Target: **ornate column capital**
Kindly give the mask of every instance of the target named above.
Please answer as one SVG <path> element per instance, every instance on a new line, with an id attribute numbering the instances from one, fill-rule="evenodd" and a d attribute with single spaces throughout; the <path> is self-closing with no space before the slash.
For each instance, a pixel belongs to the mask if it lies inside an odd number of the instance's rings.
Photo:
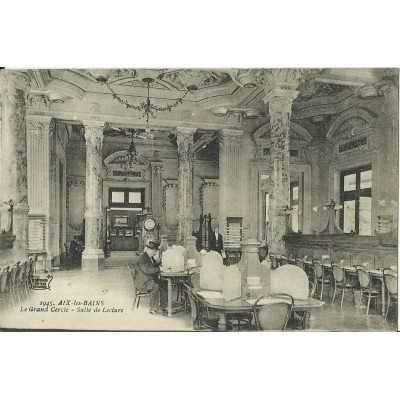
<path id="1" fill-rule="evenodd" d="M 175 130 L 177 134 L 184 134 L 189 135 L 194 134 L 197 130 L 197 128 L 189 127 L 176 127 Z"/>
<path id="2" fill-rule="evenodd" d="M 220 146 L 240 146 L 242 141 L 242 135 L 244 131 L 242 130 L 227 129 L 223 129 L 220 131 L 219 138 Z"/>
<path id="3" fill-rule="evenodd" d="M 83 121 L 84 127 L 84 136 L 87 144 L 95 146 L 99 141 L 100 139 L 100 143 L 101 145 L 103 139 L 104 123 L 102 123 L 98 121 Z"/>
<path id="4" fill-rule="evenodd" d="M 42 131 L 48 129 L 51 123 L 54 122 L 55 124 L 55 120 L 51 116 L 33 115 L 27 115 L 27 129 L 30 130 L 38 130 Z"/>
<path id="5" fill-rule="evenodd" d="M 29 76 L 25 72 L 17 70 L 0 70 L 0 86 L 1 92 L 6 93 L 12 93 L 16 88 L 25 92 L 28 88 L 30 84 L 30 80 Z"/>
<path id="6" fill-rule="evenodd" d="M 302 82 L 303 82 L 308 71 L 307 69 L 275 69 L 265 70 L 263 73 L 263 79 L 265 87 L 265 96 L 262 100 L 266 103 L 275 98 L 284 98 L 292 101 L 297 97 L 298 93 L 297 89 Z"/>

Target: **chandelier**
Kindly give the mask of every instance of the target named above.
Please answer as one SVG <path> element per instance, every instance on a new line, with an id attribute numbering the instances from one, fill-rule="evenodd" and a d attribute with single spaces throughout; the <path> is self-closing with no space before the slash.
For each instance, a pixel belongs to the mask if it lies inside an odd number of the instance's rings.
<path id="1" fill-rule="evenodd" d="M 132 167 L 134 165 L 139 163 L 139 159 L 138 158 L 139 154 L 136 149 L 133 139 L 133 131 L 131 134 L 131 141 L 128 149 L 126 152 L 126 156 L 125 163 L 121 164 L 124 169 L 128 169 Z"/>
<path id="2" fill-rule="evenodd" d="M 89 71 L 87 71 L 97 82 L 106 86 L 112 95 L 112 97 L 127 108 L 142 112 L 142 116 L 139 118 L 144 118 L 146 121 L 146 132 L 150 132 L 149 121 L 150 117 L 155 119 L 155 113 L 169 111 L 181 104 L 189 92 L 194 92 L 199 88 L 195 85 L 189 85 L 186 87 L 186 91 L 182 97 L 175 99 L 173 103 L 162 106 L 156 105 L 151 101 L 150 92 L 150 86 L 156 80 L 151 77 L 145 77 L 140 80 L 147 85 L 147 98 L 137 105 L 131 103 L 127 100 L 118 95 L 112 87 L 109 81 L 109 75 L 99 74 L 94 75 Z M 162 73 L 156 79 L 162 79 Z"/>

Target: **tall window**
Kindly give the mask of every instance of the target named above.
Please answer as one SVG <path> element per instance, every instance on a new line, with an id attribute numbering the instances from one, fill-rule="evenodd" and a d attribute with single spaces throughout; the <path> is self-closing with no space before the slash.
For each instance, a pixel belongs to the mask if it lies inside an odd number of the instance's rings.
<path id="1" fill-rule="evenodd" d="M 360 235 L 372 235 L 371 212 L 371 198 L 372 176 L 372 169 L 371 165 L 361 167 L 352 169 L 341 172 L 340 179 L 340 200 L 343 206 L 340 216 L 340 225 L 342 230 L 347 233 L 354 232 Z"/>
<path id="2" fill-rule="evenodd" d="M 291 227 L 294 232 L 298 232 L 299 228 L 299 219 L 298 215 L 299 205 L 299 186 L 298 182 L 292 182 L 290 185 L 290 205 L 292 209 L 291 220 Z"/>

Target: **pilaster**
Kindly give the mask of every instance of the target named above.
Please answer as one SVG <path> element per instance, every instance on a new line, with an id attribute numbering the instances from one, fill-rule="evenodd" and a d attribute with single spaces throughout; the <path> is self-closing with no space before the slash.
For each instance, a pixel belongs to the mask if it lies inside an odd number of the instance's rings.
<path id="1" fill-rule="evenodd" d="M 234 201 L 235 195 L 240 189 L 240 185 L 242 177 L 241 160 L 242 130 L 223 129 L 220 133 L 219 140 L 220 149 L 219 154 L 219 228 L 221 232 L 225 232 L 226 226 L 226 217 L 238 217 L 242 216 L 241 204 L 237 201 Z"/>

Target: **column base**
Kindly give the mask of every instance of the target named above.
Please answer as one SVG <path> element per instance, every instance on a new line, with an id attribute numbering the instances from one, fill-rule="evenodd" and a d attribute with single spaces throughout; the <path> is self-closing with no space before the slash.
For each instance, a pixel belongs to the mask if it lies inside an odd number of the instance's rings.
<path id="1" fill-rule="evenodd" d="M 85 249 L 82 254 L 82 270 L 85 271 L 89 272 L 94 271 L 101 270 L 105 268 L 104 263 L 104 253 L 102 249 Z"/>

